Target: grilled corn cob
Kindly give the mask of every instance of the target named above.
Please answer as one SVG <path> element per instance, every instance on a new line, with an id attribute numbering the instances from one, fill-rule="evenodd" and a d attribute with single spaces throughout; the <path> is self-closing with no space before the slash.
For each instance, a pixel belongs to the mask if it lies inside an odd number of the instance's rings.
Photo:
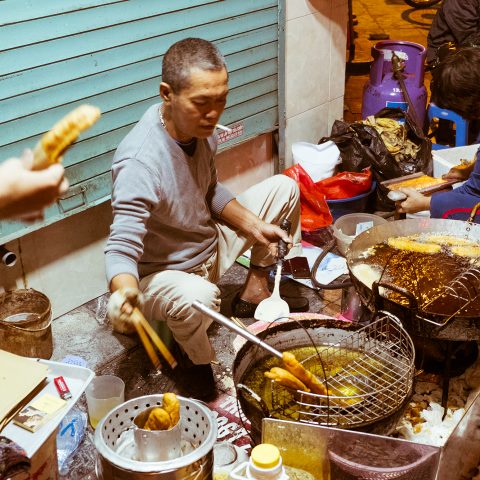
<path id="1" fill-rule="evenodd" d="M 430 254 L 439 253 L 441 250 L 441 246 L 437 244 L 433 243 L 424 243 L 416 241 L 408 237 L 392 237 L 387 240 L 388 245 L 393 248 L 400 250 L 422 253 Z"/>

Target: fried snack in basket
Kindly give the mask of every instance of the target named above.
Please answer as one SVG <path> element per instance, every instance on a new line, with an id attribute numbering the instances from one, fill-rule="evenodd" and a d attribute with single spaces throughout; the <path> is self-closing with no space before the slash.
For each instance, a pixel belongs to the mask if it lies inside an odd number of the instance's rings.
<path id="1" fill-rule="evenodd" d="M 314 393 L 322 395 L 327 395 L 327 389 L 320 381 L 316 376 L 309 371 L 305 369 L 295 357 L 295 355 L 289 352 L 283 352 L 282 357 L 285 368 L 299 380 L 303 383 Z"/>
<path id="2" fill-rule="evenodd" d="M 157 407 L 150 412 L 148 417 L 143 427 L 144 430 L 168 430 L 172 427 L 172 423 L 171 418 L 167 411 L 161 407 Z"/>
<path id="3" fill-rule="evenodd" d="M 80 133 L 93 125 L 100 117 L 100 110 L 96 107 L 84 104 L 78 107 L 72 111 L 54 125 L 52 129 L 45 134 L 36 145 L 33 152 L 34 158 L 32 169 L 37 170 L 43 169 L 61 160 L 61 156 L 67 147 L 71 145 L 78 137 Z"/>
<path id="4" fill-rule="evenodd" d="M 171 427 L 175 426 L 178 422 L 180 418 L 180 403 L 177 397 L 174 393 L 165 393 L 163 396 L 163 409 L 170 415 L 171 421 Z"/>
<path id="5" fill-rule="evenodd" d="M 424 243 L 416 241 L 414 239 L 407 237 L 390 237 L 387 241 L 388 245 L 393 248 L 400 250 L 422 253 L 429 254 L 433 254 L 441 252 L 441 245 L 433 243 Z"/>
<path id="6" fill-rule="evenodd" d="M 297 390 L 308 392 L 310 391 L 306 386 L 306 385 L 293 375 L 286 370 L 278 367 L 273 367 L 270 371 L 264 372 L 264 376 L 276 382 L 285 387 Z"/>

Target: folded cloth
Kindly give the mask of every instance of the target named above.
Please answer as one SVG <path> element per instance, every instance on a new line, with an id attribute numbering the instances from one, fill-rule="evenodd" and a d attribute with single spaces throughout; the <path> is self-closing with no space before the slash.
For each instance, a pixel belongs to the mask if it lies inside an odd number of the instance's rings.
<path id="1" fill-rule="evenodd" d="M 231 307 L 232 311 L 232 315 L 239 318 L 253 318 L 256 309 L 259 304 L 246 301 L 240 298 L 240 293 L 237 293 L 232 302 Z M 289 306 L 290 312 L 307 312 L 309 308 L 309 302 L 307 298 L 303 297 L 286 297 L 282 296 L 281 298 L 286 301 Z"/>
<path id="2" fill-rule="evenodd" d="M 29 478 L 30 460 L 27 456 L 25 450 L 13 441 L 3 436 L 0 436 L 0 479 L 13 479 L 17 480 Z"/>

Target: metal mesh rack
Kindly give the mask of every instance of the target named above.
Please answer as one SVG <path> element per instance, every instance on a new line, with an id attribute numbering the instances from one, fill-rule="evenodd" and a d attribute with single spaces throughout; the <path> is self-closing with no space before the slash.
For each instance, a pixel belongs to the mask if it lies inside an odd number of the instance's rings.
<path id="1" fill-rule="evenodd" d="M 385 417 L 399 409 L 411 392 L 414 374 L 414 347 L 411 339 L 396 318 L 386 313 L 379 319 L 357 331 L 337 344 L 318 349 L 318 353 L 304 360 L 302 364 L 320 378 L 325 378 L 323 366 L 328 373 L 325 383 L 330 395 L 321 395 L 291 390 L 272 381 L 270 385 L 272 404 L 271 416 L 287 418 L 297 421 L 342 428 L 367 425 Z"/>

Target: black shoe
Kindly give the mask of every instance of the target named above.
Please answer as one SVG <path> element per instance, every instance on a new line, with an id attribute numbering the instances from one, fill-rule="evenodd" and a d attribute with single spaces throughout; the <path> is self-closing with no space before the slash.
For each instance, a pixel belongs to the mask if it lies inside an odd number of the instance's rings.
<path id="1" fill-rule="evenodd" d="M 232 302 L 231 306 L 232 312 L 232 316 L 240 318 L 253 318 L 256 309 L 258 304 L 246 301 L 240 298 L 240 293 L 237 293 Z M 309 308 L 309 302 L 307 298 L 303 297 L 282 297 L 281 298 L 286 301 L 289 306 L 290 312 L 308 312 Z"/>
<path id="2" fill-rule="evenodd" d="M 214 376 L 212 368 L 210 364 L 205 364 L 201 365 L 192 365 L 191 367 L 180 369 L 179 372 L 180 377 L 179 380 L 180 385 L 185 392 L 187 396 L 204 401 L 209 401 L 214 399 L 216 395 L 216 389 Z"/>

